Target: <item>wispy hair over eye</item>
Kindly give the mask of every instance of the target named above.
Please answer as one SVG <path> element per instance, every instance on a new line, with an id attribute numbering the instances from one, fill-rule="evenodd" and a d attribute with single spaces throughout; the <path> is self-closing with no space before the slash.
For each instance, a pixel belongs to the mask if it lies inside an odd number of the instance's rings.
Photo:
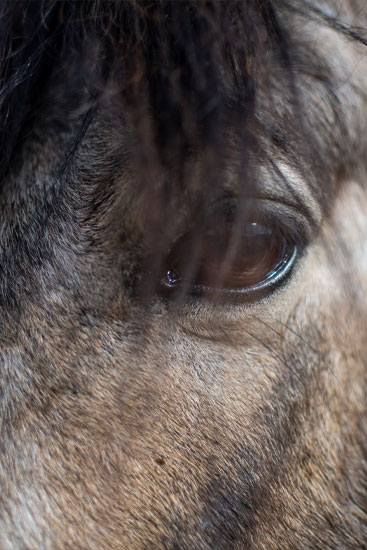
<path id="1" fill-rule="evenodd" d="M 235 197 L 238 207 L 232 219 L 248 217 L 252 207 L 251 199 L 257 195 L 257 184 L 267 171 L 275 179 L 284 179 L 274 158 L 283 155 L 301 171 L 308 165 L 318 169 L 325 159 L 308 127 L 297 79 L 295 44 L 284 24 L 285 14 L 297 14 L 333 27 L 350 38 L 365 42 L 362 34 L 306 3 L 244 0 L 236 2 L 198 1 L 177 2 L 128 0 L 121 2 L 89 1 L 81 2 L 54 0 L 9 2 L 1 2 L 0 17 L 0 178 L 5 176 L 42 106 L 54 70 L 89 56 L 89 62 L 79 65 L 89 92 L 91 107 L 80 129 L 76 128 L 72 151 L 77 149 L 102 99 L 110 92 L 118 94 L 122 112 L 129 120 L 135 135 L 135 174 L 137 191 L 145 197 L 145 212 L 153 242 L 158 232 L 172 235 L 182 197 L 188 202 L 194 217 L 200 217 L 205 225 L 219 203 L 225 204 Z M 71 153 L 61 168 L 66 169 Z"/>

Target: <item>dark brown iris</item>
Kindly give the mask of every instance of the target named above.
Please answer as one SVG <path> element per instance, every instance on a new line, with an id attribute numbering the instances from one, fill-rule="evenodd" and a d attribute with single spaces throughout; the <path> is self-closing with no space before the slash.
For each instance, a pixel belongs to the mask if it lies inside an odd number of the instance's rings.
<path id="1" fill-rule="evenodd" d="M 204 294 L 211 291 L 248 289 L 272 277 L 284 260 L 287 248 L 285 238 L 260 223 L 251 222 L 235 231 L 230 227 L 222 226 L 214 227 L 202 233 L 188 234 L 181 238 L 174 246 L 166 259 L 161 281 L 161 291 L 165 294 L 181 288 L 185 294 Z"/>

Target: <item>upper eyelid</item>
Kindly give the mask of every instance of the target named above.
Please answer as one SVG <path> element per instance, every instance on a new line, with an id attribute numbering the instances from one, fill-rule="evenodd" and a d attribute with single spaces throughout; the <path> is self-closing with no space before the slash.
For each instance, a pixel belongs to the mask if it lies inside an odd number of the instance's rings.
<path id="1" fill-rule="evenodd" d="M 251 197 L 251 202 L 252 206 L 248 209 L 244 205 L 243 212 L 241 207 L 233 201 L 231 207 L 227 206 L 225 210 L 226 215 L 232 222 L 232 227 L 243 227 L 252 222 L 256 222 L 261 226 L 269 228 L 274 232 L 277 232 L 303 247 L 307 245 L 318 226 L 313 218 L 311 218 L 307 209 L 301 207 L 301 205 L 278 199 L 274 197 L 269 198 L 260 196 L 255 198 Z M 218 211 L 212 217 L 212 221 L 214 228 L 217 221 Z M 211 215 L 207 218 L 211 221 Z"/>
<path id="2" fill-rule="evenodd" d="M 259 231 L 249 232 L 246 236 L 246 232 L 253 221 L 270 233 L 277 233 L 297 245 L 300 252 L 306 247 L 311 238 L 311 231 L 306 221 L 303 217 L 297 216 L 295 211 L 284 207 L 278 204 L 276 210 L 271 202 L 271 207 L 266 209 L 262 208 L 260 204 L 257 204 L 256 213 L 249 217 L 241 219 L 238 228 L 239 233 L 236 233 L 236 224 L 226 224 L 226 227 L 232 231 L 233 239 L 252 237 L 259 233 Z M 215 236 L 220 230 L 218 223 L 218 210 L 214 216 L 207 216 L 208 232 L 201 225 L 195 231 L 195 223 L 188 228 L 182 229 L 170 242 L 165 251 L 161 251 L 163 255 L 170 254 L 180 240 L 187 235 L 191 235 L 192 242 L 195 243 L 197 238 L 208 236 Z M 266 201 L 259 201 L 259 203 L 265 202 Z"/>
<path id="3" fill-rule="evenodd" d="M 268 224 L 274 231 L 278 231 L 283 235 L 303 247 L 307 245 L 317 231 L 319 227 L 314 218 L 310 216 L 310 212 L 297 204 L 296 205 L 282 200 L 278 200 L 274 198 L 262 198 L 257 201 L 259 206 L 259 210 Z"/>

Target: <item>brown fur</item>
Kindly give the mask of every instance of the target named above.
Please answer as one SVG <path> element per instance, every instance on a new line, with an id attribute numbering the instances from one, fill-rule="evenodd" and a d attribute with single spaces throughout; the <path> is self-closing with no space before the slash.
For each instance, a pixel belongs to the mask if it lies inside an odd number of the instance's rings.
<path id="1" fill-rule="evenodd" d="M 39 89 L 35 90 L 3 167 L 1 188 L 0 550 L 361 550 L 367 547 L 367 51 L 362 43 L 367 16 L 365 2 L 315 2 L 276 5 L 277 22 L 287 33 L 281 34 L 261 11 L 272 2 L 239 2 L 247 21 L 247 45 L 236 43 L 242 37 L 241 22 L 236 20 L 236 4 L 127 3 L 141 32 L 127 25 L 120 34 L 113 23 L 122 15 L 112 4 L 96 3 L 91 12 L 77 3 L 57 2 L 56 24 L 77 25 L 67 45 L 58 43 L 63 58 L 50 63 Z M 197 221 L 207 220 L 219 200 L 235 203 L 242 214 L 255 196 L 263 210 L 280 220 L 289 220 L 305 248 L 284 286 L 250 303 L 157 299 L 154 275 L 146 294 L 134 293 L 136 277 L 143 276 L 147 257 L 160 263 L 167 246 Z M 197 8 L 204 81 L 172 77 L 187 70 L 189 55 L 178 60 L 168 48 L 179 16 L 192 17 Z M 9 100 L 4 83 L 2 108 L 4 133 L 13 137 L 15 88 Z M 220 18 L 241 24 L 224 37 Z M 144 47 L 152 47 L 160 63 L 149 65 Z M 162 100 L 172 100 L 171 118 L 159 111 Z M 202 116 L 212 96 L 221 109 Z M 225 52 L 231 47 L 233 66 L 226 64 Z"/>

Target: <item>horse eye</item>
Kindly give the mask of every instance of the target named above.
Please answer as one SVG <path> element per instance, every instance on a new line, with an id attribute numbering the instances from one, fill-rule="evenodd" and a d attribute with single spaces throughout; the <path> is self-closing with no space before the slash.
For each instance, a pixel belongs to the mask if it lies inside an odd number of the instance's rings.
<path id="1" fill-rule="evenodd" d="M 185 235 L 175 245 L 167 256 L 159 286 L 159 293 L 165 297 L 173 297 L 181 294 L 187 295 L 228 299 L 251 300 L 268 291 L 285 279 L 290 272 L 296 257 L 296 246 L 284 236 L 259 222 L 251 222 L 236 230 L 230 227 L 213 227 L 198 235 L 192 234 Z"/>

